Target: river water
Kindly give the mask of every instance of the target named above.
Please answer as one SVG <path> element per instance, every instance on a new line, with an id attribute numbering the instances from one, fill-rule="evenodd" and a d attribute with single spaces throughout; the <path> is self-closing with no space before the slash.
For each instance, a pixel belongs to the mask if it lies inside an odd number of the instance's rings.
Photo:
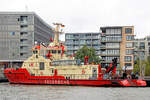
<path id="1" fill-rule="evenodd" d="M 113 87 L 96 87 L 78 86 L 59 86 L 41 85 L 20 85 L 5 83 L 0 83 L 0 100 L 150 100 L 150 87 L 136 88 L 131 87 L 127 88 Z"/>

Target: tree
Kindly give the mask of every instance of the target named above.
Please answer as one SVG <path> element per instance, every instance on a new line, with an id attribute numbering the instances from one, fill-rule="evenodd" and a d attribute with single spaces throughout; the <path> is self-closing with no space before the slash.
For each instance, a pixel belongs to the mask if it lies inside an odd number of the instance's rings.
<path id="1" fill-rule="evenodd" d="M 139 68 L 140 64 L 139 56 L 135 62 L 133 72 L 136 73 L 136 72 L 140 73 L 140 66 Z"/>
<path id="2" fill-rule="evenodd" d="M 140 61 L 138 57 L 136 61 L 135 60 L 136 64 L 135 62 L 133 71 L 136 72 L 141 73 L 142 73 L 142 70 L 145 70 L 145 76 L 150 76 L 150 56 L 148 56 L 147 60 L 143 61 L 142 59 L 141 62 L 141 72 L 140 71 Z M 145 65 L 146 65 L 144 69 L 143 66 Z"/>
<path id="3" fill-rule="evenodd" d="M 150 76 L 150 56 L 148 56 L 146 63 L 145 74 L 146 76 Z"/>
<path id="4" fill-rule="evenodd" d="M 88 48 L 85 44 L 83 47 L 76 52 L 75 57 L 76 59 L 80 59 L 82 63 L 83 61 L 84 63 L 85 58 L 84 60 L 85 56 L 88 56 L 89 57 L 88 62 L 89 63 L 101 64 L 100 63 L 101 60 L 100 57 L 96 55 L 96 53 L 95 49 L 91 47 L 92 48 Z"/>

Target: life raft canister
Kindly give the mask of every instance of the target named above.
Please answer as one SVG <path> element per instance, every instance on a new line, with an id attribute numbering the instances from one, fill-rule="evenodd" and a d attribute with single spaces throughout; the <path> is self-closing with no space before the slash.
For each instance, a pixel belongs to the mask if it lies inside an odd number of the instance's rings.
<path id="1" fill-rule="evenodd" d="M 43 72 L 40 72 L 40 75 L 43 75 Z"/>
<path id="2" fill-rule="evenodd" d="M 85 74 L 85 70 L 83 68 L 82 70 L 82 74 Z"/>

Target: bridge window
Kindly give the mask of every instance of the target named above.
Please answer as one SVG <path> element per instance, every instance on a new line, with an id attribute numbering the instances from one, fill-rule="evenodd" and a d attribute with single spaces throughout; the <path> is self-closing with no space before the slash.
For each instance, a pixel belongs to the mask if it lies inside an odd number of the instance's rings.
<path id="1" fill-rule="evenodd" d="M 58 50 L 58 53 L 61 53 L 61 50 Z"/>
<path id="2" fill-rule="evenodd" d="M 56 53 L 56 50 L 52 50 L 52 53 Z"/>
<path id="3" fill-rule="evenodd" d="M 45 67 L 44 62 L 40 62 L 40 70 L 44 70 Z"/>
<path id="4" fill-rule="evenodd" d="M 35 50 L 34 49 L 33 54 L 37 54 L 38 52 L 39 51 Z"/>

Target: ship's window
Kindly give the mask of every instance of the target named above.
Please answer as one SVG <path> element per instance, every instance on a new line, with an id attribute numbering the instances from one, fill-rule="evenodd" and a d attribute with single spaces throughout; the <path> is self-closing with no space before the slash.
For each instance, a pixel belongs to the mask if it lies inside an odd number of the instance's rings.
<path id="1" fill-rule="evenodd" d="M 49 66 L 51 66 L 52 65 L 50 61 Z"/>
<path id="2" fill-rule="evenodd" d="M 34 50 L 33 53 L 36 54 L 39 52 L 36 50 Z"/>
<path id="3" fill-rule="evenodd" d="M 58 50 L 58 53 L 61 53 L 61 50 Z"/>
<path id="4" fill-rule="evenodd" d="M 38 58 L 38 55 L 36 55 L 36 58 Z"/>
<path id="5" fill-rule="evenodd" d="M 52 69 L 52 73 L 54 73 L 54 69 Z"/>
<path id="6" fill-rule="evenodd" d="M 38 52 L 36 49 L 35 51 L 36 55 Z"/>
<path id="7" fill-rule="evenodd" d="M 52 50 L 52 53 L 56 53 L 56 50 Z"/>
<path id="8" fill-rule="evenodd" d="M 40 62 L 40 70 L 44 70 L 45 64 L 44 66 L 44 62 Z"/>

